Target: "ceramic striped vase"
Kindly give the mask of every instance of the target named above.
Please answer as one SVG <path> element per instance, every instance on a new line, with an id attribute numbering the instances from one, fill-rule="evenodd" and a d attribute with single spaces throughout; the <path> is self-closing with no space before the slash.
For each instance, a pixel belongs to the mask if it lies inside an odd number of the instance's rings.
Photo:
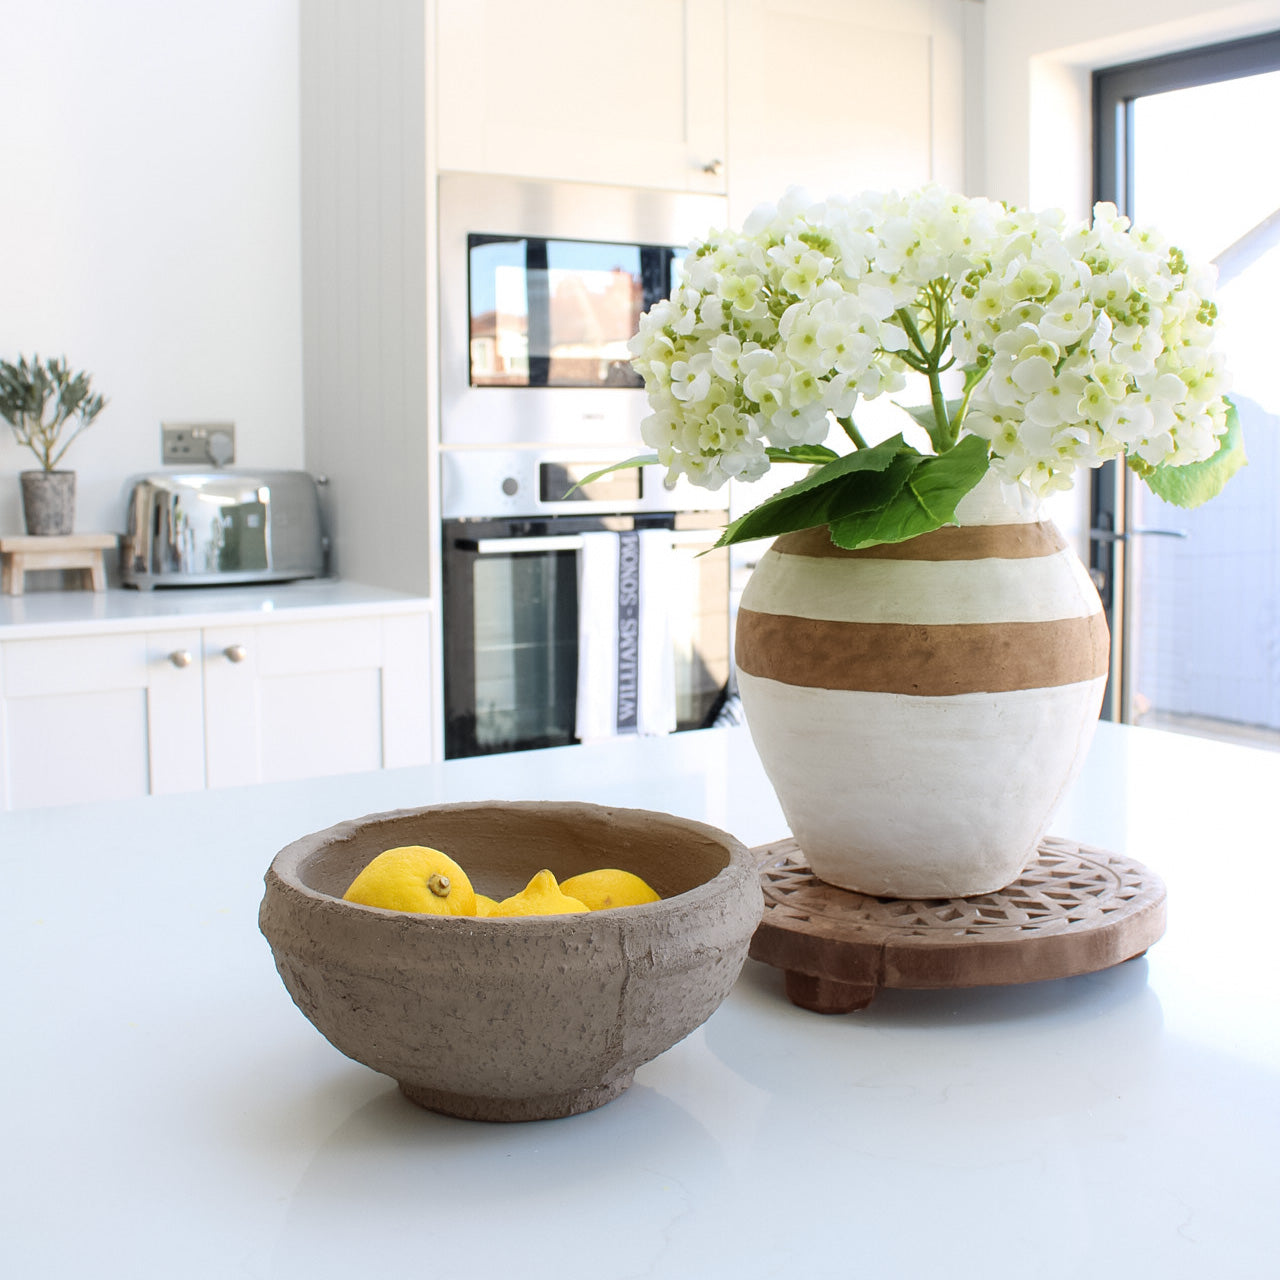
<path id="1" fill-rule="evenodd" d="M 1057 804 L 1078 771 L 1096 725 L 1108 669 L 1109 635 L 1097 592 L 1078 557 L 1024 491 L 1001 485 L 991 474 L 957 508 L 958 527 L 946 527 L 908 541 L 856 551 L 837 549 L 823 528 L 781 536 L 761 558 L 744 591 L 737 623 L 735 656 L 743 709 L 756 747 L 795 838 L 816 876 L 833 885 L 872 895 L 903 898 L 967 896 L 995 891 L 1014 881 L 1033 856 Z"/>

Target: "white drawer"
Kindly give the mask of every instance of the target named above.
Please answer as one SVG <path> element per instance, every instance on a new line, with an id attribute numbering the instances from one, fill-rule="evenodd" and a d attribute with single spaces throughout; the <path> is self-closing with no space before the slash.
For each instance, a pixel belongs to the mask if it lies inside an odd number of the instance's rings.
<path id="1" fill-rule="evenodd" d="M 140 633 L 16 641 L 4 642 L 3 696 L 16 697 L 136 688 L 146 685 L 147 637 Z"/>

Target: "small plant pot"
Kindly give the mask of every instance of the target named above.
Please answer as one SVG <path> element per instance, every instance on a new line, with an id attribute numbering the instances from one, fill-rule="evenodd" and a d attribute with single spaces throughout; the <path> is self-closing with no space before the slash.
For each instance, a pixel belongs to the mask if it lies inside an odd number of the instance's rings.
<path id="1" fill-rule="evenodd" d="M 72 471 L 53 471 L 35 470 L 20 473 L 25 524 L 27 533 L 36 536 L 66 535 L 73 532 L 75 513 L 75 489 L 76 473 Z"/>

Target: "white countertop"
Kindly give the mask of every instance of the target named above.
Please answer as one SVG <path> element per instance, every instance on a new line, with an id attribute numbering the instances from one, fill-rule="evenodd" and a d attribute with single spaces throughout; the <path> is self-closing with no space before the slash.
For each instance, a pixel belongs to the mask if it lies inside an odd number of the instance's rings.
<path id="1" fill-rule="evenodd" d="M 1169 932 L 1144 957 L 1096 975 L 1033 985 L 946 992 L 883 992 L 864 1012 L 827 1018 L 789 1005 L 779 972 L 750 960 L 732 995 L 703 1027 L 638 1072 L 631 1090 L 592 1114 L 526 1125 L 485 1125 L 436 1116 L 406 1102 L 393 1083 L 335 1051 L 290 1003 L 255 922 L 265 867 L 280 846 L 342 818 L 410 804 L 473 798 L 575 798 L 664 809 L 713 822 L 755 845 L 785 834 L 780 814 L 742 728 L 496 757 L 386 773 L 0 815 L 6 996 L 0 1253 L 13 1277 L 140 1280 L 323 1279 L 712 1280 L 979 1277 L 989 1280 L 1259 1280 L 1276 1275 L 1280 1236 L 1280 999 L 1266 895 L 1274 877 L 1280 754 L 1104 724 L 1054 832 L 1139 859 L 1163 876 L 1169 891 Z"/>
<path id="2" fill-rule="evenodd" d="M 275 619 L 296 621 L 380 612 L 419 612 L 427 607 L 427 599 L 338 579 L 314 579 L 271 584 L 208 587 L 160 588 L 148 591 L 116 587 L 100 593 L 85 590 L 33 591 L 21 596 L 0 595 L 0 640 L 40 638 L 90 632 L 97 633 L 214 625 L 243 619 L 246 613 L 256 614 L 263 622 Z"/>

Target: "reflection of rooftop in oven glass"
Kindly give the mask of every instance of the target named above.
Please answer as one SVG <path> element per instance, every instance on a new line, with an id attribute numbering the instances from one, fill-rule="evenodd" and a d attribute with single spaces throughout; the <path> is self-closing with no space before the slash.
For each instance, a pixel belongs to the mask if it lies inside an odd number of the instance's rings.
<path id="1" fill-rule="evenodd" d="M 614 270 L 607 272 L 547 272 L 550 330 L 559 340 L 574 342 L 627 341 L 636 330 L 643 305 L 642 280 L 627 271 Z M 472 336 L 480 336 L 499 327 L 523 332 L 527 329 L 528 299 L 526 284 L 529 274 L 522 269 L 499 267 L 495 273 L 497 284 L 494 308 L 473 313 L 471 324 Z"/>

